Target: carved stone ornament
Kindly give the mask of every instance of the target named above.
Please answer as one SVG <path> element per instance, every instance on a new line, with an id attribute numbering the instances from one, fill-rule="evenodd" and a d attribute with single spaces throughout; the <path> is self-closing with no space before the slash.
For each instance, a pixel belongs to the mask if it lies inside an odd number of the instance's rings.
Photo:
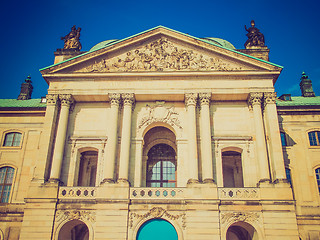
<path id="1" fill-rule="evenodd" d="M 259 220 L 261 215 L 255 212 L 224 212 L 226 213 L 221 213 L 221 223 L 224 224 L 230 222 L 239 222 L 237 221 L 247 222 L 251 223 Z"/>
<path id="2" fill-rule="evenodd" d="M 130 213 L 129 222 L 129 227 L 132 228 L 133 226 L 134 219 L 141 219 L 156 218 L 160 218 L 164 216 L 169 219 L 172 220 L 176 220 L 181 219 L 182 223 L 182 228 L 184 229 L 186 228 L 185 219 L 186 218 L 185 213 L 182 213 L 177 215 L 173 215 L 169 213 L 164 209 L 160 207 L 154 207 L 146 213 L 142 215 L 134 212 Z"/>
<path id="3" fill-rule="evenodd" d="M 120 102 L 120 99 L 121 97 L 119 93 L 111 93 L 110 95 L 109 93 L 110 104 L 113 105 L 119 106 Z"/>
<path id="4" fill-rule="evenodd" d="M 165 38 L 161 38 L 146 45 L 122 54 L 115 58 L 109 59 L 104 58 L 85 68 L 79 70 L 76 72 L 83 72 L 87 73 L 92 72 L 127 72 L 150 71 L 233 71 L 242 70 L 242 68 L 235 64 L 228 63 L 218 58 L 201 54 L 190 49 L 175 45 L 174 43 Z"/>
<path id="5" fill-rule="evenodd" d="M 198 94 L 196 93 L 186 93 L 185 96 L 185 104 L 186 106 L 193 105 L 195 106 L 197 104 Z"/>
<path id="6" fill-rule="evenodd" d="M 248 101 L 249 105 L 253 106 L 254 105 L 261 105 L 262 97 L 263 97 L 263 93 L 256 92 L 254 93 L 250 93 Z"/>
<path id="7" fill-rule="evenodd" d="M 122 99 L 123 103 L 123 105 L 127 105 L 131 106 L 133 105 L 135 100 L 134 95 L 133 93 L 123 93 L 125 94 L 121 94 Z"/>
<path id="8" fill-rule="evenodd" d="M 276 102 L 276 96 L 277 96 L 275 92 L 267 92 L 269 93 L 264 93 L 264 102 L 265 106 L 267 104 L 275 104 Z"/>
<path id="9" fill-rule="evenodd" d="M 69 106 L 73 104 L 74 101 L 72 95 L 70 94 L 62 94 L 60 95 L 59 96 L 59 100 L 60 98 L 61 105 L 65 105 Z"/>
<path id="10" fill-rule="evenodd" d="M 201 105 L 209 105 L 210 103 L 211 97 L 211 93 L 199 93 L 200 106 Z"/>
<path id="11" fill-rule="evenodd" d="M 84 210 L 70 210 L 72 211 L 66 210 L 58 210 L 56 214 L 56 222 L 61 222 L 67 220 L 79 220 L 93 222 L 91 223 L 95 222 L 95 212 L 88 211 Z"/>
<path id="12" fill-rule="evenodd" d="M 56 94 L 47 94 L 46 97 L 46 101 L 47 105 L 54 105 L 56 104 L 58 99 L 58 95 Z"/>
<path id="13" fill-rule="evenodd" d="M 182 129 L 180 122 L 178 118 L 178 114 L 175 110 L 173 106 L 169 107 L 166 107 L 162 104 L 158 104 L 154 106 L 152 106 L 146 105 L 145 111 L 144 112 L 139 122 L 138 128 L 140 129 L 144 126 L 148 125 L 154 122 L 162 122 L 167 123 L 171 126 L 175 126 L 181 129 Z"/>

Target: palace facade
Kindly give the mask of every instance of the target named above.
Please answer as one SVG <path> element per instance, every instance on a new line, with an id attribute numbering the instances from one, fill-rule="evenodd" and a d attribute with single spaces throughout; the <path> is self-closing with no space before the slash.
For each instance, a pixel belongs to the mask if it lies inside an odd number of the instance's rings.
<path id="1" fill-rule="evenodd" d="M 0 99 L 0 170 L 1 192 L 0 215 L 0 239 L 83 240 L 127 239 L 131 240 L 154 239 L 207 240 L 278 240 L 319 240 L 320 234 L 320 97 L 315 96 L 310 79 L 306 74 L 302 75 L 300 84 L 302 96 L 295 97 L 288 94 L 277 97 L 273 87 L 283 67 L 268 61 L 269 50 L 264 44 L 264 37 L 253 24 L 248 30 L 245 49 L 237 49 L 230 43 L 220 38 L 197 38 L 161 26 L 121 40 L 109 40 L 99 43 L 87 52 L 81 52 L 75 36 L 81 33 L 79 29 L 65 37 L 65 46 L 78 46 L 56 50 L 54 65 L 39 70 L 49 86 L 47 98 L 31 99 L 32 85 L 29 77 L 22 85 L 18 99 Z"/>

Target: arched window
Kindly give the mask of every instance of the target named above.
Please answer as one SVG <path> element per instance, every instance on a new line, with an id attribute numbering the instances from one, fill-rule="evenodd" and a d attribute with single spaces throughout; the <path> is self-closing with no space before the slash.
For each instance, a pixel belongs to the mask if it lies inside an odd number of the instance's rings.
<path id="1" fill-rule="evenodd" d="M 5 135 L 5 137 L 4 141 L 3 146 L 20 146 L 21 138 L 22 134 L 18 132 L 10 132 Z"/>
<path id="2" fill-rule="evenodd" d="M 176 231 L 174 227 L 167 221 L 162 219 L 152 219 L 143 224 L 140 228 L 137 235 L 136 240 L 150 240 L 148 239 L 157 240 L 163 240 L 161 239 L 170 240 L 178 240 L 178 236 Z"/>
<path id="3" fill-rule="evenodd" d="M 9 200 L 10 195 L 12 187 L 13 180 L 14 174 L 14 168 L 10 167 L 3 167 L 1 168 L 0 169 L 0 187 L 1 199 L 1 203 L 7 203 Z"/>
<path id="4" fill-rule="evenodd" d="M 317 183 L 319 194 L 320 192 L 320 168 L 317 168 L 315 171 Z"/>
<path id="5" fill-rule="evenodd" d="M 147 174 L 147 187 L 176 187 L 176 161 L 175 156 L 176 156 L 175 152 L 173 148 L 166 144 L 157 144 L 150 149 L 148 153 Z"/>
<path id="6" fill-rule="evenodd" d="M 287 142 L 286 135 L 284 132 L 280 132 L 282 146 L 287 146 Z"/>
<path id="7" fill-rule="evenodd" d="M 320 131 L 311 131 L 313 132 L 309 132 L 308 134 L 310 146 L 319 146 L 320 144 Z"/>
<path id="8" fill-rule="evenodd" d="M 223 177 L 224 187 L 243 187 L 243 177 L 242 168 L 241 153 L 233 151 L 226 151 L 222 153 L 223 174 Z"/>
<path id="9" fill-rule="evenodd" d="M 86 151 L 81 153 L 78 180 L 78 186 L 91 186 L 91 187 L 95 186 L 96 180 L 97 165 L 98 153 L 97 151 Z"/>
<path id="10" fill-rule="evenodd" d="M 254 227 L 247 223 L 243 222 L 238 222 L 234 224 L 233 224 L 228 228 L 226 236 L 226 239 L 239 240 L 251 240 L 258 239 L 258 234 Z"/>
<path id="11" fill-rule="evenodd" d="M 59 233 L 58 240 L 67 240 L 65 239 L 72 240 L 88 240 L 89 238 L 89 232 L 88 228 L 86 224 L 79 220 L 73 220 L 69 222 L 68 222 L 62 226 Z"/>

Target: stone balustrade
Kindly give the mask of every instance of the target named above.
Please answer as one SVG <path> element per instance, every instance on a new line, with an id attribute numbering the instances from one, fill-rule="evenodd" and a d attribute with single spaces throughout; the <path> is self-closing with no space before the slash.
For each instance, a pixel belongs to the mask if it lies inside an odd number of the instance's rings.
<path id="1" fill-rule="evenodd" d="M 61 199 L 90 199 L 95 198 L 96 192 L 96 188 L 94 187 L 60 187 L 59 190 L 59 194 L 58 198 Z"/>
<path id="2" fill-rule="evenodd" d="M 130 191 L 130 199 L 183 199 L 184 197 L 184 188 L 131 188 Z"/>
<path id="3" fill-rule="evenodd" d="M 219 188 L 218 191 L 218 195 L 219 199 L 224 200 L 254 200 L 254 199 L 258 200 L 260 197 L 260 195 L 259 188 Z"/>

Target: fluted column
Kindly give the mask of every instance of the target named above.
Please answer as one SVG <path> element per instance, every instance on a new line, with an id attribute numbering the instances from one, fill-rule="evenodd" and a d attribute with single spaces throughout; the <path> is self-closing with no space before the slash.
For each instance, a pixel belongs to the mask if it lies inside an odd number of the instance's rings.
<path id="1" fill-rule="evenodd" d="M 256 153 L 259 165 L 260 178 L 260 182 L 270 181 L 269 168 L 267 153 L 264 128 L 262 116 L 261 103 L 263 95 L 263 93 L 250 93 L 249 99 L 249 103 L 252 107 L 253 110 L 256 140 Z"/>
<path id="2" fill-rule="evenodd" d="M 128 182 L 129 164 L 130 151 L 131 131 L 131 125 L 132 109 L 134 101 L 134 94 L 123 94 L 121 95 L 123 102 L 123 117 L 122 126 L 121 139 L 120 156 L 119 173 L 119 177 L 118 181 L 121 182 Z"/>
<path id="3" fill-rule="evenodd" d="M 60 178 L 61 169 L 64 151 L 66 136 L 68 123 L 69 111 L 70 107 L 73 102 L 73 99 L 71 94 L 62 94 L 64 95 L 59 95 L 60 103 L 61 103 L 61 107 L 58 125 L 55 143 L 52 164 L 50 178 L 52 180 L 59 180 Z"/>
<path id="4" fill-rule="evenodd" d="M 270 141 L 268 141 L 270 151 L 269 155 L 270 157 L 270 161 L 272 165 L 272 174 L 273 180 L 284 180 L 286 179 L 284 162 L 281 142 L 279 125 L 277 112 L 276 107 L 276 92 L 270 92 L 268 93 L 264 93 L 264 108 L 266 128 L 266 133 Z"/>
<path id="5" fill-rule="evenodd" d="M 202 173 L 202 178 L 204 183 L 212 183 L 214 182 L 213 178 L 213 174 L 212 149 L 211 137 L 210 116 L 210 107 L 211 93 L 200 93 L 199 96 L 201 110 L 200 111 L 200 129 L 201 147 L 201 151 Z"/>
<path id="6" fill-rule="evenodd" d="M 119 113 L 120 95 L 119 93 L 111 93 L 113 94 L 109 94 L 110 104 L 111 105 L 110 112 L 107 117 L 109 117 L 108 122 L 110 126 L 110 131 L 107 143 L 104 150 L 104 172 L 103 170 L 104 176 L 103 183 L 107 182 L 109 183 L 113 183 L 114 181 L 114 175 L 116 156 L 116 152 L 118 140 L 117 132 L 118 128 L 118 117 Z"/>
<path id="7" fill-rule="evenodd" d="M 196 106 L 198 95 L 199 94 L 193 93 L 188 93 L 186 94 L 185 95 L 185 104 L 187 109 L 188 123 L 188 135 L 189 157 L 189 178 L 188 183 L 197 183 L 199 182 L 198 177 L 198 162 L 197 145 L 196 124 Z"/>

